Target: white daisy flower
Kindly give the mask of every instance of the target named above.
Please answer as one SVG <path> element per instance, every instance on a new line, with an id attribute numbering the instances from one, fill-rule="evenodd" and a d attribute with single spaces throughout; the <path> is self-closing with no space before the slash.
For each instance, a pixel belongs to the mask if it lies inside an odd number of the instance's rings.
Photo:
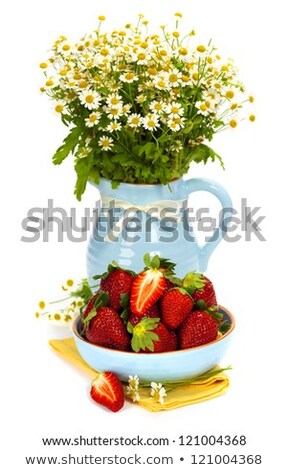
<path id="1" fill-rule="evenodd" d="M 137 74 L 136 76 L 133 72 L 127 72 L 125 73 L 120 75 L 120 77 L 119 77 L 122 82 L 129 83 L 133 83 L 133 82 L 138 80 Z"/>
<path id="2" fill-rule="evenodd" d="M 165 106 L 165 110 L 168 115 L 173 115 L 169 117 L 173 118 L 178 116 L 182 116 L 184 114 L 184 110 L 181 106 L 181 105 L 174 101 L 169 104 Z"/>
<path id="3" fill-rule="evenodd" d="M 113 146 L 113 140 L 109 137 L 104 135 L 99 139 L 98 144 L 104 151 L 106 151 L 110 150 Z"/>
<path id="4" fill-rule="evenodd" d="M 162 114 L 162 113 L 165 109 L 165 105 L 163 101 L 161 101 L 153 100 L 150 105 L 149 108 L 149 109 L 155 113 Z"/>
<path id="5" fill-rule="evenodd" d="M 131 388 L 133 388 L 138 389 L 139 385 L 139 379 L 138 375 L 133 375 L 135 376 L 129 375 L 129 378 L 128 383 Z"/>
<path id="6" fill-rule="evenodd" d="M 106 110 L 109 119 L 113 119 L 118 120 L 123 114 L 122 108 L 108 107 L 108 109 Z"/>
<path id="7" fill-rule="evenodd" d="M 171 119 L 168 119 L 167 124 L 170 129 L 175 132 L 179 131 L 180 129 L 184 127 L 184 120 L 180 117 L 175 117 Z"/>
<path id="8" fill-rule="evenodd" d="M 168 83 L 171 87 L 177 87 L 181 82 L 182 74 L 175 68 L 174 68 L 168 72 L 166 72 L 166 79 Z"/>
<path id="9" fill-rule="evenodd" d="M 100 112 L 96 111 L 97 112 L 92 112 L 89 116 L 89 117 L 85 119 L 86 126 L 88 127 L 92 127 L 97 124 L 98 124 L 101 117 L 101 116 Z"/>
<path id="10" fill-rule="evenodd" d="M 151 397 L 152 398 L 158 403 L 163 404 L 165 396 L 167 396 L 167 393 L 165 389 L 162 385 L 163 384 L 159 383 L 151 382 L 151 389 L 150 393 Z"/>
<path id="11" fill-rule="evenodd" d="M 61 101 L 57 101 L 54 105 L 54 109 L 55 113 L 60 114 L 62 114 L 65 110 L 65 102 Z"/>
<path id="12" fill-rule="evenodd" d="M 133 401 L 133 402 L 137 402 L 140 401 L 140 395 L 138 391 L 138 389 L 136 389 L 130 386 L 127 386 L 126 390 L 127 394 Z"/>
<path id="13" fill-rule="evenodd" d="M 119 131 L 122 127 L 120 123 L 116 122 L 112 122 L 107 126 L 107 130 L 110 132 Z"/>
<path id="14" fill-rule="evenodd" d="M 125 115 L 129 114 L 130 110 L 132 107 L 132 105 L 128 103 L 124 105 L 123 105 L 122 109 L 123 115 Z"/>
<path id="15" fill-rule="evenodd" d="M 110 109 L 111 108 L 118 108 L 116 109 L 122 108 L 123 103 L 120 95 L 115 94 L 111 94 L 107 99 L 106 102 Z"/>
<path id="16" fill-rule="evenodd" d="M 100 104 L 101 100 L 101 99 L 100 95 L 96 92 L 90 89 L 83 91 L 80 95 L 80 101 L 84 106 L 90 110 L 92 110 L 98 108 Z"/>
<path id="17" fill-rule="evenodd" d="M 134 113 L 130 115 L 127 120 L 127 123 L 130 127 L 135 128 L 141 126 L 142 122 L 142 118 L 140 114 L 138 114 Z"/>
<path id="18" fill-rule="evenodd" d="M 158 118 L 159 117 L 155 114 L 148 114 L 146 117 L 142 118 L 142 123 L 144 128 L 148 130 L 154 130 L 160 126 Z"/>

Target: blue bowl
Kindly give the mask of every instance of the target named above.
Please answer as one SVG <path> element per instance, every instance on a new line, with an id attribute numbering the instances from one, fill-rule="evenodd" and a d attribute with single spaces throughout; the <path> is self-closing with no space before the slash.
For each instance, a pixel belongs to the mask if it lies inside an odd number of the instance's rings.
<path id="1" fill-rule="evenodd" d="M 188 349 L 169 352 L 140 354 L 110 349 L 90 343 L 79 334 L 79 326 L 80 318 L 76 319 L 73 325 L 73 335 L 79 352 L 84 361 L 94 369 L 100 371 L 112 371 L 123 381 L 127 381 L 129 376 L 137 374 L 141 381 L 172 381 L 185 379 L 205 372 L 212 368 L 220 362 L 225 354 L 232 338 L 235 325 L 235 321 L 233 316 L 226 308 L 220 307 L 218 308 L 223 315 L 223 319 L 228 321 L 231 325 L 229 330 L 221 337 L 212 342 L 201 346 Z"/>

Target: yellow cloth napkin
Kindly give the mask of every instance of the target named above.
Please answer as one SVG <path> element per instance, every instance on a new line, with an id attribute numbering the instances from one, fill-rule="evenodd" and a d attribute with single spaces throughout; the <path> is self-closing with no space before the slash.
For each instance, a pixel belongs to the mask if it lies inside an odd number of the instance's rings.
<path id="1" fill-rule="evenodd" d="M 190 384 L 179 385 L 168 392 L 163 404 L 156 402 L 150 395 L 150 387 L 139 387 L 140 400 L 136 403 L 150 411 L 161 411 L 170 410 L 207 400 L 218 396 L 224 393 L 229 386 L 229 379 L 225 372 L 219 370 L 219 373 L 205 379 L 194 381 Z M 82 358 L 78 352 L 75 342 L 73 338 L 67 338 L 65 339 L 51 339 L 49 342 L 50 346 L 59 353 L 68 361 L 78 366 L 93 379 L 95 375 L 95 370 L 90 367 Z M 217 370 L 217 366 L 212 373 Z M 126 386 L 124 390 L 126 395 Z M 129 399 L 129 396 L 125 396 Z"/>

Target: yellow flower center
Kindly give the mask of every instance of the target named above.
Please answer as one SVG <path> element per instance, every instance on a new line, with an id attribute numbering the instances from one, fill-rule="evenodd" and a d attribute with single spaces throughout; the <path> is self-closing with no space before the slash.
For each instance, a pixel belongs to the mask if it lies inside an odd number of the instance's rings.
<path id="1" fill-rule="evenodd" d="M 234 92 L 232 90 L 228 90 L 225 95 L 228 99 L 232 99 L 234 96 Z"/>
<path id="2" fill-rule="evenodd" d="M 135 125 L 138 125 L 140 123 L 140 119 L 138 117 L 134 117 L 131 119 L 131 123 Z"/>
<path id="3" fill-rule="evenodd" d="M 63 70 L 60 70 L 59 74 L 62 76 L 66 76 L 67 75 L 67 71 L 65 69 L 61 69 Z"/>
<path id="4" fill-rule="evenodd" d="M 146 41 L 142 41 L 144 42 L 141 42 L 140 46 L 142 47 L 140 48 L 146 49 L 148 47 L 148 43 Z"/>
<path id="5" fill-rule="evenodd" d="M 144 60 L 146 57 L 146 55 L 143 51 L 142 53 L 138 53 L 137 58 L 140 60 Z"/>
<path id="6" fill-rule="evenodd" d="M 180 34 L 178 31 L 173 31 L 172 36 L 175 38 L 179 38 Z"/>
<path id="7" fill-rule="evenodd" d="M 161 57 L 162 56 L 163 58 L 163 56 L 167 56 L 167 51 L 164 49 L 163 49 L 159 51 Z"/>
<path id="8" fill-rule="evenodd" d="M 179 54 L 184 56 L 188 54 L 188 50 L 184 47 L 180 47 L 179 52 Z"/>
<path id="9" fill-rule="evenodd" d="M 189 77 L 186 75 L 182 75 L 182 77 L 181 78 L 184 83 L 190 82 L 189 81 Z"/>
<path id="10" fill-rule="evenodd" d="M 254 122 L 256 119 L 255 115 L 251 114 L 249 117 L 249 120 L 252 122 Z"/>
<path id="11" fill-rule="evenodd" d="M 228 68 L 226 65 L 222 65 L 221 68 L 222 71 L 227 72 L 228 72 L 229 69 Z"/>
<path id="12" fill-rule="evenodd" d="M 158 111 L 161 111 L 162 109 L 163 108 L 161 103 L 155 103 L 154 105 L 154 109 Z"/>
<path id="13" fill-rule="evenodd" d="M 178 114 L 179 110 L 179 107 L 175 106 L 172 106 L 171 109 L 171 113 L 174 114 Z"/>
<path id="14" fill-rule="evenodd" d="M 178 79 L 177 75 L 172 73 L 172 74 L 169 75 L 169 80 L 171 83 L 175 83 L 179 80 Z"/>
<path id="15" fill-rule="evenodd" d="M 193 80 L 196 80 L 194 81 L 198 80 L 199 76 L 198 72 L 194 72 L 192 75 Z"/>
<path id="16" fill-rule="evenodd" d="M 155 67 L 150 67 L 147 69 L 149 74 L 155 76 L 157 73 L 157 71 Z"/>
<path id="17" fill-rule="evenodd" d="M 54 85 L 54 81 L 52 79 L 48 79 L 46 82 L 46 86 L 53 86 Z"/>
<path id="18" fill-rule="evenodd" d="M 72 287 L 74 285 L 74 281 L 72 279 L 68 279 L 66 282 L 67 286 Z"/>
<path id="19" fill-rule="evenodd" d="M 134 73 L 130 72 L 127 72 L 125 76 L 126 80 L 133 80 L 135 76 Z"/>
<path id="20" fill-rule="evenodd" d="M 249 102 L 252 103 L 254 102 L 254 97 L 253 96 L 249 96 Z"/>
<path id="21" fill-rule="evenodd" d="M 71 47 L 69 44 L 66 44 L 62 47 L 63 51 L 69 51 Z"/>
<path id="22" fill-rule="evenodd" d="M 40 63 L 39 67 L 40 65 L 40 68 L 45 69 L 48 67 L 48 64 L 44 62 Z"/>
<path id="23" fill-rule="evenodd" d="M 198 45 L 197 47 L 197 51 L 201 53 L 204 53 L 206 51 L 206 47 L 203 45 Z"/>
<path id="24" fill-rule="evenodd" d="M 119 99 L 116 97 L 112 97 L 110 101 L 112 105 L 116 105 L 119 104 Z"/>
<path id="25" fill-rule="evenodd" d="M 232 119 L 229 123 L 229 124 L 232 128 L 236 128 L 237 126 L 237 121 L 234 119 Z"/>
<path id="26" fill-rule="evenodd" d="M 40 301 L 38 305 L 40 309 L 44 309 L 46 304 L 45 303 L 44 301 Z"/>
<path id="27" fill-rule="evenodd" d="M 110 114 L 114 116 L 117 116 L 119 114 L 118 109 L 113 108 L 111 109 L 110 110 Z"/>
<path id="28" fill-rule="evenodd" d="M 64 106 L 61 104 L 57 104 L 55 107 L 55 111 L 58 113 L 62 113 L 64 109 Z"/>
<path id="29" fill-rule="evenodd" d="M 201 103 L 200 108 L 200 110 L 205 111 L 206 111 L 207 108 L 206 107 L 205 103 Z"/>
<path id="30" fill-rule="evenodd" d="M 94 102 L 94 96 L 91 94 L 89 94 L 85 96 L 85 101 L 90 104 Z"/>
<path id="31" fill-rule="evenodd" d="M 101 49 L 100 53 L 102 56 L 106 56 L 109 55 L 109 50 L 105 48 Z"/>
<path id="32" fill-rule="evenodd" d="M 83 89 L 87 87 L 88 83 L 88 82 L 84 80 L 79 83 L 79 88 Z"/>
<path id="33" fill-rule="evenodd" d="M 107 18 L 103 15 L 99 15 L 98 18 L 99 21 L 105 21 L 106 19 Z"/>

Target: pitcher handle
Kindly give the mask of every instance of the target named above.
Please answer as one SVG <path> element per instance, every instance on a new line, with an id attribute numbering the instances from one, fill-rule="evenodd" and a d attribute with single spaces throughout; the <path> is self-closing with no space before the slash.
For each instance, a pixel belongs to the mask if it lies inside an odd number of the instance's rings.
<path id="1" fill-rule="evenodd" d="M 199 268 L 201 272 L 206 271 L 209 259 L 211 255 L 220 242 L 227 230 L 227 226 L 231 219 L 233 213 L 232 202 L 228 192 L 219 184 L 212 180 L 204 178 L 193 178 L 188 180 L 183 180 L 184 185 L 183 189 L 184 197 L 188 197 L 192 193 L 198 191 L 205 191 L 210 193 L 217 197 L 221 204 L 222 205 L 221 218 L 219 222 L 219 227 L 215 229 L 214 233 L 206 243 L 202 247 L 197 244 L 199 252 Z"/>

